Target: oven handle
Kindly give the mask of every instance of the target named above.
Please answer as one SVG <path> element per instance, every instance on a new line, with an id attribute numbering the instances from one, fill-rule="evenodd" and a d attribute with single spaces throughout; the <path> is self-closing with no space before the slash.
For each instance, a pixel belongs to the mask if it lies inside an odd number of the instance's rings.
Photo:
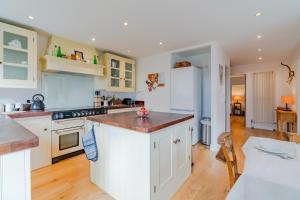
<path id="1" fill-rule="evenodd" d="M 58 134 L 58 135 L 63 132 L 68 131 L 79 130 L 84 129 L 84 126 L 82 126 L 78 127 L 70 128 L 58 130 L 54 130 L 51 132 Z"/>
<path id="2" fill-rule="evenodd" d="M 59 124 L 60 123 L 62 123 L 70 121 L 78 120 L 79 122 L 79 120 L 84 122 L 85 121 L 84 118 L 80 117 L 81 118 L 77 118 L 73 119 L 75 118 L 68 119 L 54 120 L 52 121 Z"/>

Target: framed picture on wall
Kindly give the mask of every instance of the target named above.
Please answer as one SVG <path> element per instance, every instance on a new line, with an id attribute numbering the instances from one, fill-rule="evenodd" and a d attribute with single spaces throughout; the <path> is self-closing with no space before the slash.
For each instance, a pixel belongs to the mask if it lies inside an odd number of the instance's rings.
<path id="1" fill-rule="evenodd" d="M 76 51 L 75 49 L 74 53 L 75 53 L 76 60 L 83 61 L 84 61 L 84 56 L 83 52 L 79 51 Z"/>

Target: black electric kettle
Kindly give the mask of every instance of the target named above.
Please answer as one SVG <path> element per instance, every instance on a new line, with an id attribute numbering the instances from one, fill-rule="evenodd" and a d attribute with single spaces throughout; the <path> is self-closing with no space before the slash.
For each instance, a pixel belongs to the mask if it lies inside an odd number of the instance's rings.
<path id="1" fill-rule="evenodd" d="M 45 109 L 45 104 L 43 103 L 44 101 L 44 96 L 41 94 L 35 94 L 32 98 L 31 110 L 36 111 L 40 111 Z"/>

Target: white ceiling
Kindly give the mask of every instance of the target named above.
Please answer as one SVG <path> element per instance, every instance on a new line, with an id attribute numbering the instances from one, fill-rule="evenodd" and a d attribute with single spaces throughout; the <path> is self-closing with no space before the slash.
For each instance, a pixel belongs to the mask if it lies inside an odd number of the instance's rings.
<path id="1" fill-rule="evenodd" d="M 219 42 L 230 57 L 233 65 L 259 62 L 257 58 L 262 55 L 263 61 L 278 60 L 289 55 L 300 39 L 300 0 L 294 0 L 105 0 L 50 0 L 0 0 L 0 17 L 70 39 L 93 45 L 100 49 L 106 49 L 137 58 L 154 54 L 169 50 L 172 50 L 215 40 Z M 262 12 L 262 16 L 255 18 L 255 12 Z M 255 39 L 258 34 L 263 35 L 261 40 Z M 34 16 L 34 20 L 27 19 L 29 15 Z M 126 27 L 122 24 L 126 21 L 130 24 Z M 258 47 L 263 49 L 262 53 L 257 52 Z M 92 37 L 96 38 L 95 42 L 90 41 Z M 164 45 L 158 45 L 161 40 Z"/>

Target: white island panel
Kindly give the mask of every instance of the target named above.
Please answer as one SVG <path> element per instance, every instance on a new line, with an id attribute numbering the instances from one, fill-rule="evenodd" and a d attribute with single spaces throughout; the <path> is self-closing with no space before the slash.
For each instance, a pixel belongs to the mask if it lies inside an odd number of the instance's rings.
<path id="1" fill-rule="evenodd" d="M 95 122 L 89 122 L 89 126 L 94 125 L 99 158 L 97 162 L 91 162 L 91 181 L 114 198 L 120 200 L 163 200 L 170 199 L 184 182 L 191 174 L 191 120 L 188 120 L 151 133 L 146 133 Z"/>

